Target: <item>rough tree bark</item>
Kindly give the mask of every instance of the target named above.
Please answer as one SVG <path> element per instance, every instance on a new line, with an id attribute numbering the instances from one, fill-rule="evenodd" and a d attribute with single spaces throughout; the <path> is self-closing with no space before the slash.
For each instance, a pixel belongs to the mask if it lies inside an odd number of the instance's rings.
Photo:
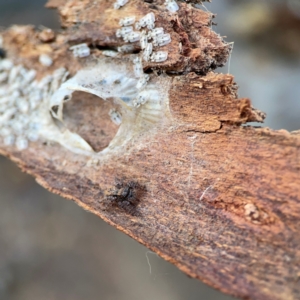
<path id="1" fill-rule="evenodd" d="M 102 57 L 104 48 L 114 49 L 124 43 L 115 36 L 119 18 L 130 15 L 141 17 L 150 11 L 156 15 L 156 27 L 162 27 L 171 34 L 172 42 L 164 47 L 169 53 L 168 61 L 159 63 L 151 62 L 144 64 L 144 70 L 155 71 L 152 75 L 158 86 L 163 79 L 169 87 L 168 113 L 164 117 L 164 121 L 154 125 L 151 131 L 145 130 L 112 154 L 95 158 L 73 153 L 56 143 L 32 142 L 27 149 L 20 151 L 14 146 L 5 146 L 0 138 L 0 153 L 14 161 L 26 172 L 34 176 L 39 184 L 51 191 L 74 201 L 79 205 L 130 236 L 175 265 L 188 275 L 197 278 L 226 293 L 245 299 L 300 299 L 300 238 L 298 233 L 300 224 L 300 132 L 274 131 L 267 128 L 257 128 L 241 125 L 253 121 L 263 122 L 264 114 L 253 108 L 249 99 L 237 99 L 237 88 L 232 75 L 212 73 L 213 68 L 224 64 L 230 52 L 230 45 L 210 29 L 213 15 L 185 3 L 179 3 L 180 9 L 176 14 L 170 14 L 164 7 L 163 1 L 157 0 L 151 2 L 131 1 L 119 10 L 114 10 L 112 1 L 71 0 L 67 1 L 50 0 L 47 7 L 58 8 L 64 30 L 59 33 L 35 30 L 32 26 L 12 27 L 2 32 L 6 54 L 13 62 L 37 71 L 37 77 L 41 78 L 60 67 L 65 67 L 73 75 L 86 65 L 86 59 L 74 58 L 68 49 L 72 45 L 85 42 L 91 47 L 93 58 Z M 66 104 L 64 115 L 66 126 L 87 140 L 96 152 L 106 147 L 117 131 L 117 126 L 106 117 L 111 106 L 110 102 L 100 101 L 98 97 L 84 93 L 76 93 L 71 102 Z M 37 60 L 43 53 L 52 56 L 53 65 L 46 68 Z M 123 206 L 130 192 L 133 200 Z M 134 43 L 135 53 L 140 51 L 139 44 Z M 126 61 L 126 55 L 121 55 L 121 60 Z"/>

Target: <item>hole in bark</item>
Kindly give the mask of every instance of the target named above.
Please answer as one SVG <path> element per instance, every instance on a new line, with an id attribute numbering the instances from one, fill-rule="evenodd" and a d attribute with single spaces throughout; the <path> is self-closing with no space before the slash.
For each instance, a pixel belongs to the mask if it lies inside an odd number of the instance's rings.
<path id="1" fill-rule="evenodd" d="M 59 106 L 57 105 L 56 105 L 52 107 L 52 111 L 56 114 L 57 114 Z"/>
<path id="2" fill-rule="evenodd" d="M 117 47 L 110 47 L 98 45 L 97 44 L 94 48 L 95 48 L 101 51 L 115 51 L 116 53 L 118 52 Z M 138 46 L 137 48 L 135 48 L 131 51 L 129 52 L 135 54 L 136 54 L 140 52 L 140 50 Z M 90 47 L 92 48 L 94 47 Z"/>
<path id="3" fill-rule="evenodd" d="M 112 51 L 117 51 L 117 48 L 115 47 L 110 47 L 98 45 L 96 45 L 95 48 L 101 51 L 109 50 Z"/>
<path id="4" fill-rule="evenodd" d="M 119 127 L 111 121 L 109 114 L 110 109 L 116 108 L 112 101 L 105 101 L 94 95 L 82 92 L 73 92 L 72 101 L 68 102 L 64 105 L 64 121 L 66 126 L 69 130 L 78 133 L 97 153 L 107 147 L 116 134 Z"/>

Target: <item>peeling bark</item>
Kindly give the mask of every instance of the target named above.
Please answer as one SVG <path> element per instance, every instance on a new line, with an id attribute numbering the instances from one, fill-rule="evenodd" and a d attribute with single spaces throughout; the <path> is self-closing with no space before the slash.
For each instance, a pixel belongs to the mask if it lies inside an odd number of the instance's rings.
<path id="1" fill-rule="evenodd" d="M 72 75 L 88 64 L 90 59 L 76 59 L 68 49 L 75 43 L 86 42 L 91 46 L 93 59 L 102 57 L 102 47 L 116 48 L 124 43 L 114 35 L 120 18 L 132 14 L 140 17 L 152 10 L 156 15 L 158 27 L 163 27 L 172 35 L 172 42 L 164 47 L 169 51 L 169 58 L 166 62 L 144 64 L 145 70 L 158 70 L 156 81 L 158 85 L 167 77 L 170 84 L 168 106 L 169 110 L 163 122 L 156 124 L 148 131 L 143 131 L 117 151 L 109 155 L 97 157 L 75 154 L 56 144 L 39 141 L 30 144 L 27 149 L 19 151 L 13 146 L 5 146 L 0 139 L 0 153 L 15 161 L 24 171 L 34 176 L 39 184 L 51 191 L 74 201 L 79 205 L 130 236 L 175 265 L 190 276 L 197 278 L 226 293 L 245 299 L 300 299 L 300 240 L 298 232 L 300 223 L 300 138 L 299 134 L 241 125 L 253 121 L 263 122 L 265 115 L 252 107 L 250 99 L 237 99 L 237 88 L 232 75 L 212 73 L 213 68 L 225 64 L 231 47 L 210 29 L 212 15 L 181 2 L 180 9 L 176 17 L 163 10 L 163 1 L 152 3 L 132 1 L 119 10 L 112 9 L 112 2 L 71 0 L 67 1 L 50 0 L 47 7 L 58 8 L 65 30 L 51 38 L 29 26 L 11 28 L 2 33 L 7 54 L 14 62 L 36 70 L 39 79 L 60 67 L 65 67 Z M 106 117 L 112 103 L 101 101 L 98 97 L 83 93 L 75 93 L 72 102 L 67 103 L 64 110 L 66 126 L 80 135 L 97 151 L 104 150 L 117 132 L 117 126 Z M 46 68 L 38 63 L 39 54 L 49 54 L 53 59 L 53 66 Z M 136 43 L 136 51 L 141 50 Z"/>

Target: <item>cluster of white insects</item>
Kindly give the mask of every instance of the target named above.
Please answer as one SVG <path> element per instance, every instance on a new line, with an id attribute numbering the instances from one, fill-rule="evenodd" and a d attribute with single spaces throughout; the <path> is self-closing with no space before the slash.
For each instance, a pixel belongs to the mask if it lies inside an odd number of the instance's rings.
<path id="1" fill-rule="evenodd" d="M 149 82 L 150 77 L 149 75 L 144 73 L 143 70 L 142 59 L 138 56 L 133 60 L 134 68 L 134 74 L 137 79 L 138 77 L 138 80 L 136 86 L 137 90 L 140 91 L 146 87 L 148 80 Z M 139 94 L 139 96 L 135 99 L 133 101 L 133 105 L 134 107 L 138 107 L 142 104 L 146 103 L 147 99 L 142 99 Z"/>
<path id="2" fill-rule="evenodd" d="M 129 91 L 130 97 L 125 93 L 125 87 L 121 85 L 122 93 L 118 92 L 117 87 L 113 86 L 112 81 L 108 79 L 100 79 L 103 75 L 94 75 L 93 79 L 89 78 L 92 82 L 87 82 L 87 75 L 83 76 L 84 72 L 80 72 L 61 86 L 50 101 L 49 108 L 53 116 L 61 121 L 62 117 L 63 97 L 70 99 L 74 90 L 80 90 L 94 94 L 104 99 L 109 96 L 119 98 L 126 102 L 126 105 L 138 108 L 148 102 L 148 109 L 145 105 L 145 111 L 155 105 L 157 108 L 158 94 L 153 92 L 153 87 L 151 87 L 151 93 L 148 87 L 149 75 L 144 73 L 142 61 L 162 62 L 168 59 L 168 51 L 153 51 L 153 47 L 158 47 L 166 45 L 171 42 L 171 38 L 170 34 L 164 32 L 163 27 L 155 28 L 155 17 L 154 13 L 150 12 L 136 22 L 135 16 L 125 17 L 119 21 L 120 28 L 116 31 L 116 36 L 123 39 L 128 44 L 118 47 L 118 52 L 109 50 L 102 51 L 102 54 L 109 57 L 118 57 L 119 53 L 132 53 L 134 50 L 134 45 L 130 44 L 139 41 L 142 51 L 142 56 L 136 55 L 133 61 L 133 70 L 134 78 L 127 78 L 127 80 L 116 79 L 119 74 L 107 72 L 107 78 L 114 78 L 127 86 L 126 90 Z M 73 52 L 74 57 L 86 57 L 90 55 L 90 49 L 86 43 L 71 46 L 69 49 Z M 114 108 L 109 113 L 111 120 L 118 125 L 122 124 L 122 114 Z M 115 3 L 115 10 L 127 3 L 127 1 L 119 1 Z M 106 83 L 99 86 L 95 83 L 96 77 L 99 82 Z M 151 118 L 152 122 L 156 118 L 154 113 Z M 51 107 L 59 107 L 55 112 Z M 146 118 L 150 117 L 145 112 Z M 158 115 L 160 110 L 161 109 L 157 109 Z"/>
<path id="3" fill-rule="evenodd" d="M 135 16 L 131 16 L 121 19 L 119 23 L 122 27 L 116 31 L 116 37 L 121 38 L 126 42 L 130 42 L 131 43 L 139 41 L 141 48 L 143 51 L 143 60 L 148 61 L 157 62 L 162 62 L 168 59 L 168 51 L 153 51 L 153 47 L 158 47 L 166 45 L 171 42 L 171 37 L 169 33 L 165 33 L 162 27 L 155 28 L 155 16 L 153 12 L 151 12 L 142 17 L 137 23 Z M 125 45 L 117 49 L 121 52 L 129 52 L 130 49 L 134 49 L 129 45 Z"/>
<path id="4" fill-rule="evenodd" d="M 160 121 L 162 114 L 162 95 L 164 91 L 159 91 L 155 84 L 149 83 L 140 89 L 136 88 L 142 76 L 136 77 L 136 72 L 129 70 L 126 64 L 118 64 L 118 69 L 113 61 L 100 60 L 95 67 L 78 71 L 75 76 L 67 80 L 68 72 L 64 68 L 58 69 L 52 74 L 46 76 L 39 81 L 36 80 L 36 71 L 27 69 L 21 65 L 14 65 L 11 60 L 3 59 L 0 63 L 0 139 L 6 146 L 15 145 L 18 150 L 26 149 L 30 141 L 34 142 L 39 139 L 57 142 L 72 151 L 79 153 L 89 153 L 93 152 L 92 148 L 78 135 L 67 130 L 62 130 L 53 122 L 53 117 L 63 122 L 62 112 L 63 104 L 71 99 L 72 93 L 79 90 L 94 94 L 100 97 L 104 100 L 113 98 L 122 108 L 121 113 L 115 108 L 108 113 L 115 124 L 120 125 L 123 118 L 128 112 L 130 117 L 133 112 L 131 108 L 144 105 L 134 113 L 138 115 L 138 121 L 135 126 L 144 126 Z M 122 135 L 118 134 L 116 140 L 112 145 L 122 143 Z M 139 75 L 145 75 L 141 66 L 136 69 Z M 135 58 L 136 66 L 140 61 L 140 57 Z M 130 135 L 126 132 L 125 136 L 128 140 Z"/>
<path id="5" fill-rule="evenodd" d="M 163 112 L 162 95 L 165 91 L 159 91 L 156 85 L 150 81 L 150 76 L 144 72 L 142 61 L 163 62 L 168 58 L 168 51 L 153 51 L 154 47 L 164 46 L 171 42 L 171 36 L 161 27 L 155 28 L 155 15 L 151 12 L 136 21 L 134 16 L 121 19 L 119 23 L 121 28 L 117 30 L 116 35 L 128 43 L 139 42 L 142 50 L 142 55 L 133 55 L 133 69 L 129 70 L 126 63 L 120 65 L 116 68 L 113 61 L 99 60 L 95 67 L 78 71 L 75 76 L 67 80 L 69 73 L 64 68 L 58 69 L 52 74 L 44 77 L 39 82 L 35 79 L 37 71 L 27 69 L 21 65 L 14 65 L 12 61 L 6 59 L 0 60 L 0 137 L 5 145 L 14 145 L 20 150 L 26 149 L 30 141 L 36 141 L 40 138 L 58 142 L 72 151 L 93 152 L 92 148 L 78 135 L 67 130 L 61 131 L 53 120 L 53 117 L 63 123 L 63 104 L 71 99 L 73 91 L 82 91 L 94 94 L 104 100 L 111 99 L 121 107 L 120 113 L 117 109 L 110 110 L 109 115 L 114 124 L 120 125 L 125 115 L 135 116 L 143 126 L 160 121 Z M 87 43 L 83 43 L 69 47 L 75 57 L 82 58 L 90 56 L 91 51 Z M 109 50 L 102 54 L 106 56 L 116 57 L 122 53 L 132 53 L 135 49 L 133 44 L 127 44 L 118 48 L 118 52 Z M 38 62 L 46 68 L 53 64 L 52 58 L 46 54 L 40 54 Z M 114 7 L 117 9 L 124 5 L 128 0 L 117 0 Z M 169 4 L 174 0 L 167 0 Z M 116 134 L 119 139 L 120 134 Z"/>
<path id="6" fill-rule="evenodd" d="M 128 69 L 127 63 L 117 62 L 118 69 L 114 61 L 108 60 L 98 60 L 96 67 L 81 70 L 73 77 L 61 84 L 60 88 L 53 94 L 49 102 L 49 109 L 54 117 L 62 122 L 63 116 L 62 112 L 64 103 L 70 100 L 74 91 L 84 91 L 95 95 L 104 100 L 111 99 L 121 107 L 121 113 L 116 109 L 112 109 L 109 113 L 111 120 L 118 125 L 122 124 L 123 114 L 129 111 L 132 116 L 133 111 L 132 108 L 143 106 L 139 113 L 145 114 L 145 119 L 151 119 L 151 122 L 156 122 L 159 118 L 161 111 L 160 97 L 156 87 L 153 83 L 149 83 L 150 76 L 144 73 L 140 57 L 136 54 L 133 63 L 134 67 L 133 71 Z M 151 117 L 148 116 L 151 111 Z M 156 109 L 153 111 L 153 106 Z"/>
<path id="7" fill-rule="evenodd" d="M 118 52 L 110 50 L 101 51 L 103 55 L 111 57 L 117 57 L 118 53 L 132 53 L 134 50 L 134 46 L 129 43 L 139 42 L 142 50 L 142 56 L 137 56 L 133 61 L 134 74 L 137 79 L 136 88 L 138 92 L 144 92 L 139 95 L 131 102 L 135 108 L 146 103 L 148 97 L 144 90 L 150 78 L 149 74 L 144 74 L 142 61 L 150 61 L 158 63 L 166 61 L 168 57 L 168 51 L 153 51 L 153 47 L 159 47 L 167 45 L 171 42 L 171 37 L 169 33 L 165 33 L 163 27 L 155 27 L 155 16 L 153 12 L 150 12 L 137 21 L 135 16 L 129 16 L 124 18 L 119 21 L 120 28 L 116 31 L 116 36 L 123 39 L 128 44 L 118 47 Z M 87 44 L 81 44 L 70 47 L 69 49 L 72 50 L 75 57 L 86 57 L 90 55 L 90 50 Z M 121 114 L 115 110 L 111 110 L 110 115 L 113 122 L 119 125 L 122 120 Z M 173 0 L 166 0 L 166 4 L 168 9 L 173 12 L 178 11 L 178 4 Z M 115 3 L 114 8 L 118 9 L 129 1 L 125 0 L 119 0 Z"/>
<path id="8" fill-rule="evenodd" d="M 39 137 L 40 131 L 44 125 L 51 121 L 47 107 L 47 102 L 50 96 L 60 85 L 66 78 L 68 74 L 65 69 L 58 69 L 51 75 L 45 77 L 39 82 L 35 81 L 36 74 L 36 70 L 29 70 L 21 65 L 14 65 L 12 61 L 8 59 L 4 59 L 0 61 L 0 135 L 5 145 L 15 145 L 20 150 L 27 149 L 29 141 L 36 141 Z"/>
<path id="9" fill-rule="evenodd" d="M 148 93 L 144 91 L 150 78 L 149 74 L 144 74 L 142 60 L 158 63 L 166 61 L 168 57 L 168 51 L 154 51 L 154 47 L 161 47 L 171 43 L 171 37 L 169 33 L 165 33 L 163 27 L 155 27 L 155 16 L 153 12 L 150 12 L 137 21 L 135 16 L 129 16 L 124 18 L 119 21 L 120 28 L 116 31 L 116 36 L 123 39 L 125 42 L 130 43 L 139 42 L 142 50 L 142 55 L 134 58 L 133 62 L 134 76 L 138 79 L 136 87 L 140 94 L 131 102 L 135 108 L 145 104 L 149 98 Z M 127 44 L 118 48 L 118 51 L 124 53 L 129 53 L 134 50 L 134 46 L 131 44 Z"/>

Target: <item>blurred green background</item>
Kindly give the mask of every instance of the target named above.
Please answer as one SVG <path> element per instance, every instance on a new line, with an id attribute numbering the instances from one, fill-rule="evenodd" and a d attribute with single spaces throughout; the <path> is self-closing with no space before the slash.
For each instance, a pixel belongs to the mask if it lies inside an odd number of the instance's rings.
<path id="1" fill-rule="evenodd" d="M 111 227 L 95 216 L 78 207 L 72 202 L 51 194 L 35 183 L 34 179 L 23 173 L 12 163 L 0 156 L 0 300 L 50 300 L 54 299 L 75 300 L 90 300 L 94 299 L 113 300 L 151 300 L 155 299 L 162 300 L 217 300 L 234 299 L 210 288 L 198 281 L 189 278 L 170 264 L 161 259 L 136 242 Z M 300 130 L 300 2 L 293 0 L 280 1 L 272 0 L 259 1 L 239 0 L 214 0 L 213 3 L 205 3 L 206 8 L 217 15 L 215 20 L 218 24 L 215 30 L 235 43 L 230 64 L 217 71 L 234 74 L 238 84 L 240 97 L 250 97 L 255 107 L 268 113 L 265 125 L 275 129 Z M 11 24 L 29 24 L 42 25 L 59 29 L 58 17 L 54 11 L 44 9 L 45 0 L 0 0 L 0 26 L 5 27 Z M 151 265 L 151 274 L 148 263 L 147 256 Z"/>

